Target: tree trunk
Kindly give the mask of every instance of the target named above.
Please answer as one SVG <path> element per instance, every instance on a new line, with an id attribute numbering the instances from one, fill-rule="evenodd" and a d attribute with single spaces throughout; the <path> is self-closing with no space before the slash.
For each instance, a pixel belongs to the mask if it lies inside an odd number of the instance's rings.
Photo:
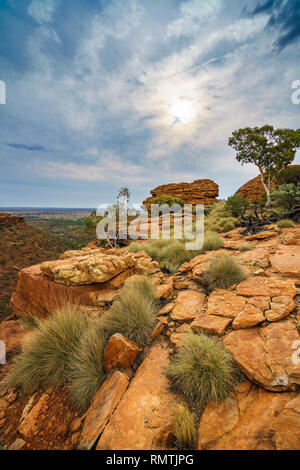
<path id="1" fill-rule="evenodd" d="M 259 168 L 261 176 L 262 183 L 264 187 L 266 193 L 267 199 L 266 207 L 270 207 L 271 205 L 271 194 L 270 185 L 271 187 L 270 181 L 270 177 L 269 180 L 269 184 L 267 185 L 264 180 L 264 175 L 261 169 L 262 168 Z"/>

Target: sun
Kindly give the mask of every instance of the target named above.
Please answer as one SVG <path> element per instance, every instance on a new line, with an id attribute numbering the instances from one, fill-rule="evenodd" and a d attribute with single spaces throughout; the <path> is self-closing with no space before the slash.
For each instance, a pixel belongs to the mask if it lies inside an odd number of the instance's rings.
<path id="1" fill-rule="evenodd" d="M 178 100 L 174 101 L 170 107 L 170 114 L 174 123 L 179 122 L 183 124 L 186 124 L 193 120 L 196 115 L 196 109 L 195 105 L 192 101 L 185 99 L 176 99 Z"/>

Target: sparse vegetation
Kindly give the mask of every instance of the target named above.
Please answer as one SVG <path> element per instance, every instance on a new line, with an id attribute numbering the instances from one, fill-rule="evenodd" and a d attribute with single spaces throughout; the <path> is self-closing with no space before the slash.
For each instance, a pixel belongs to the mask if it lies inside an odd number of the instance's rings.
<path id="1" fill-rule="evenodd" d="M 224 241 L 222 237 L 217 234 L 216 232 L 208 231 L 206 232 L 205 232 L 203 249 L 202 251 L 204 252 L 209 251 L 213 251 L 221 249 L 224 245 Z"/>
<path id="2" fill-rule="evenodd" d="M 206 335 L 191 333 L 186 338 L 184 345 L 178 349 L 171 362 L 168 368 L 167 374 L 172 381 L 175 389 L 184 395 L 186 401 L 196 401 L 200 407 L 204 407 L 209 401 L 219 402 L 225 399 L 236 384 L 238 373 L 230 355 L 219 341 Z"/>
<path id="3" fill-rule="evenodd" d="M 244 210 L 250 206 L 250 202 L 239 193 L 228 198 L 226 202 L 225 208 L 229 211 L 230 211 L 233 217 L 240 217 Z"/>
<path id="4" fill-rule="evenodd" d="M 279 228 L 291 228 L 296 226 L 295 222 L 289 219 L 282 219 L 277 222 L 278 229 Z"/>
<path id="5" fill-rule="evenodd" d="M 217 288 L 221 288 L 226 289 L 232 285 L 239 283 L 246 279 L 246 274 L 244 270 L 237 260 L 233 257 L 226 254 L 222 254 L 214 258 L 207 269 L 204 273 L 204 282 L 206 283 L 209 290 L 213 290 Z"/>
<path id="6" fill-rule="evenodd" d="M 88 316 L 74 306 L 67 305 L 45 319 L 38 319 L 35 327 L 26 337 L 23 342 L 21 354 L 14 359 L 12 366 L 2 385 L 7 388 L 14 387 L 30 393 L 38 386 L 45 388 L 52 386 L 56 388 L 66 384 L 70 387 L 72 399 L 81 408 L 87 407 L 90 400 L 103 379 L 102 359 L 104 343 L 104 337 L 98 321 Z"/>
<path id="7" fill-rule="evenodd" d="M 185 405 L 178 405 L 174 410 L 173 414 L 175 433 L 176 440 L 176 444 L 179 449 L 190 449 L 192 450 L 196 448 L 197 432 L 194 416 Z"/>
<path id="8" fill-rule="evenodd" d="M 154 199 L 154 204 L 164 205 L 164 204 L 170 207 L 177 204 L 183 207 L 185 203 L 184 202 L 181 198 L 177 197 L 170 196 L 166 195 L 162 195 Z"/>
<path id="9" fill-rule="evenodd" d="M 244 252 L 253 250 L 254 248 L 254 246 L 252 244 L 248 243 L 243 243 L 239 246 L 238 250 L 241 252 Z"/>
<path id="10" fill-rule="evenodd" d="M 132 279 L 130 282 L 126 282 L 118 299 L 113 304 L 111 308 L 101 319 L 101 323 L 107 335 L 110 336 L 116 333 L 121 333 L 129 339 L 134 341 L 140 346 L 144 346 L 153 328 L 156 318 L 155 313 L 156 303 L 150 280 L 145 277 L 139 276 L 136 280 Z"/>
<path id="11" fill-rule="evenodd" d="M 229 231 L 235 228 L 237 221 L 236 217 L 232 217 L 232 213 L 230 209 L 226 206 L 225 202 L 220 201 L 212 206 L 209 210 L 205 218 L 205 230 L 207 231 L 220 232 L 224 232 Z"/>

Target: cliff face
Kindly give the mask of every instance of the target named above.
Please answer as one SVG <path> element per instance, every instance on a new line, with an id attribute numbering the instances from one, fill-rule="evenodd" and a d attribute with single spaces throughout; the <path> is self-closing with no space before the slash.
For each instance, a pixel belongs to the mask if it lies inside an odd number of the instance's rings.
<path id="1" fill-rule="evenodd" d="M 159 186 L 151 191 L 150 192 L 152 196 L 145 200 L 143 204 L 149 209 L 154 202 L 155 198 L 165 195 L 174 197 L 178 197 L 182 199 L 185 203 L 194 205 L 199 204 L 204 204 L 208 205 L 213 204 L 217 202 L 216 198 L 218 197 L 219 193 L 219 188 L 217 184 L 213 181 L 209 179 L 200 179 L 202 180 L 197 180 L 192 183 L 180 183 L 168 184 Z"/>

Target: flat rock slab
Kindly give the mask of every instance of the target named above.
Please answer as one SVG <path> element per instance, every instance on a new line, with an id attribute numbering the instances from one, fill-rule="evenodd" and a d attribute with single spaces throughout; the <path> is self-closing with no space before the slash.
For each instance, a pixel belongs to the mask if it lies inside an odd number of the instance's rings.
<path id="1" fill-rule="evenodd" d="M 107 424 L 128 386 L 129 380 L 127 376 L 121 372 L 117 371 L 103 383 L 93 399 L 90 407 L 87 411 L 79 443 L 79 449 L 83 449 L 90 450 L 96 441 Z"/>
<path id="2" fill-rule="evenodd" d="M 208 334 L 219 335 L 223 335 L 227 327 L 231 324 L 232 320 L 228 318 L 221 317 L 212 315 L 198 315 L 192 323 L 191 326 L 194 331 L 202 331 Z"/>
<path id="3" fill-rule="evenodd" d="M 175 306 L 172 311 L 171 317 L 174 321 L 185 322 L 191 321 L 195 318 L 197 314 L 201 313 L 203 308 L 203 304 L 205 299 L 205 294 L 200 293 L 195 291 L 182 291 L 184 292 L 179 292 L 178 296 L 175 302 Z"/>
<path id="4" fill-rule="evenodd" d="M 283 244 L 290 245 L 300 245 L 300 228 L 296 227 L 298 228 L 288 229 L 283 229 L 280 239 Z"/>
<path id="5" fill-rule="evenodd" d="M 271 297 L 284 296 L 294 297 L 299 291 L 295 288 L 295 281 L 291 279 L 288 280 L 275 278 L 269 278 L 261 276 L 257 276 L 255 277 L 251 277 L 237 285 L 236 289 L 236 293 L 240 295 L 248 297 L 259 296 L 267 296 Z"/>
<path id="6" fill-rule="evenodd" d="M 274 255 L 270 256 L 271 267 L 285 277 L 294 277 L 300 280 L 300 245 L 280 245 Z"/>
<path id="7" fill-rule="evenodd" d="M 224 317 L 235 318 L 245 308 L 247 300 L 243 297 L 237 295 L 233 292 L 221 289 L 217 289 L 211 294 L 208 299 L 206 314 L 211 315 L 216 315 Z"/>
<path id="8" fill-rule="evenodd" d="M 300 450 L 300 396 L 295 393 L 275 393 L 264 390 L 247 381 L 236 387 L 229 397 L 220 404 L 212 403 L 208 404 L 204 411 L 199 424 L 197 450 Z"/>
<path id="9" fill-rule="evenodd" d="M 135 376 L 120 402 L 116 410 L 102 434 L 97 445 L 97 450 L 151 450 L 166 449 L 174 441 L 172 413 L 173 409 L 176 404 L 176 397 L 166 389 L 170 385 L 165 375 L 165 370 L 169 360 L 168 343 L 162 343 L 162 344 L 154 346 L 138 370 Z"/>
<path id="10" fill-rule="evenodd" d="M 234 331 L 225 336 L 224 341 L 224 345 L 233 355 L 235 361 L 244 374 L 251 380 L 268 390 L 273 391 L 281 391 L 294 390 L 300 382 L 300 366 L 297 361 L 293 361 L 294 348 L 295 342 L 300 340 L 299 332 L 291 320 L 287 320 L 279 323 L 273 323 L 264 328 L 254 328 Z"/>

